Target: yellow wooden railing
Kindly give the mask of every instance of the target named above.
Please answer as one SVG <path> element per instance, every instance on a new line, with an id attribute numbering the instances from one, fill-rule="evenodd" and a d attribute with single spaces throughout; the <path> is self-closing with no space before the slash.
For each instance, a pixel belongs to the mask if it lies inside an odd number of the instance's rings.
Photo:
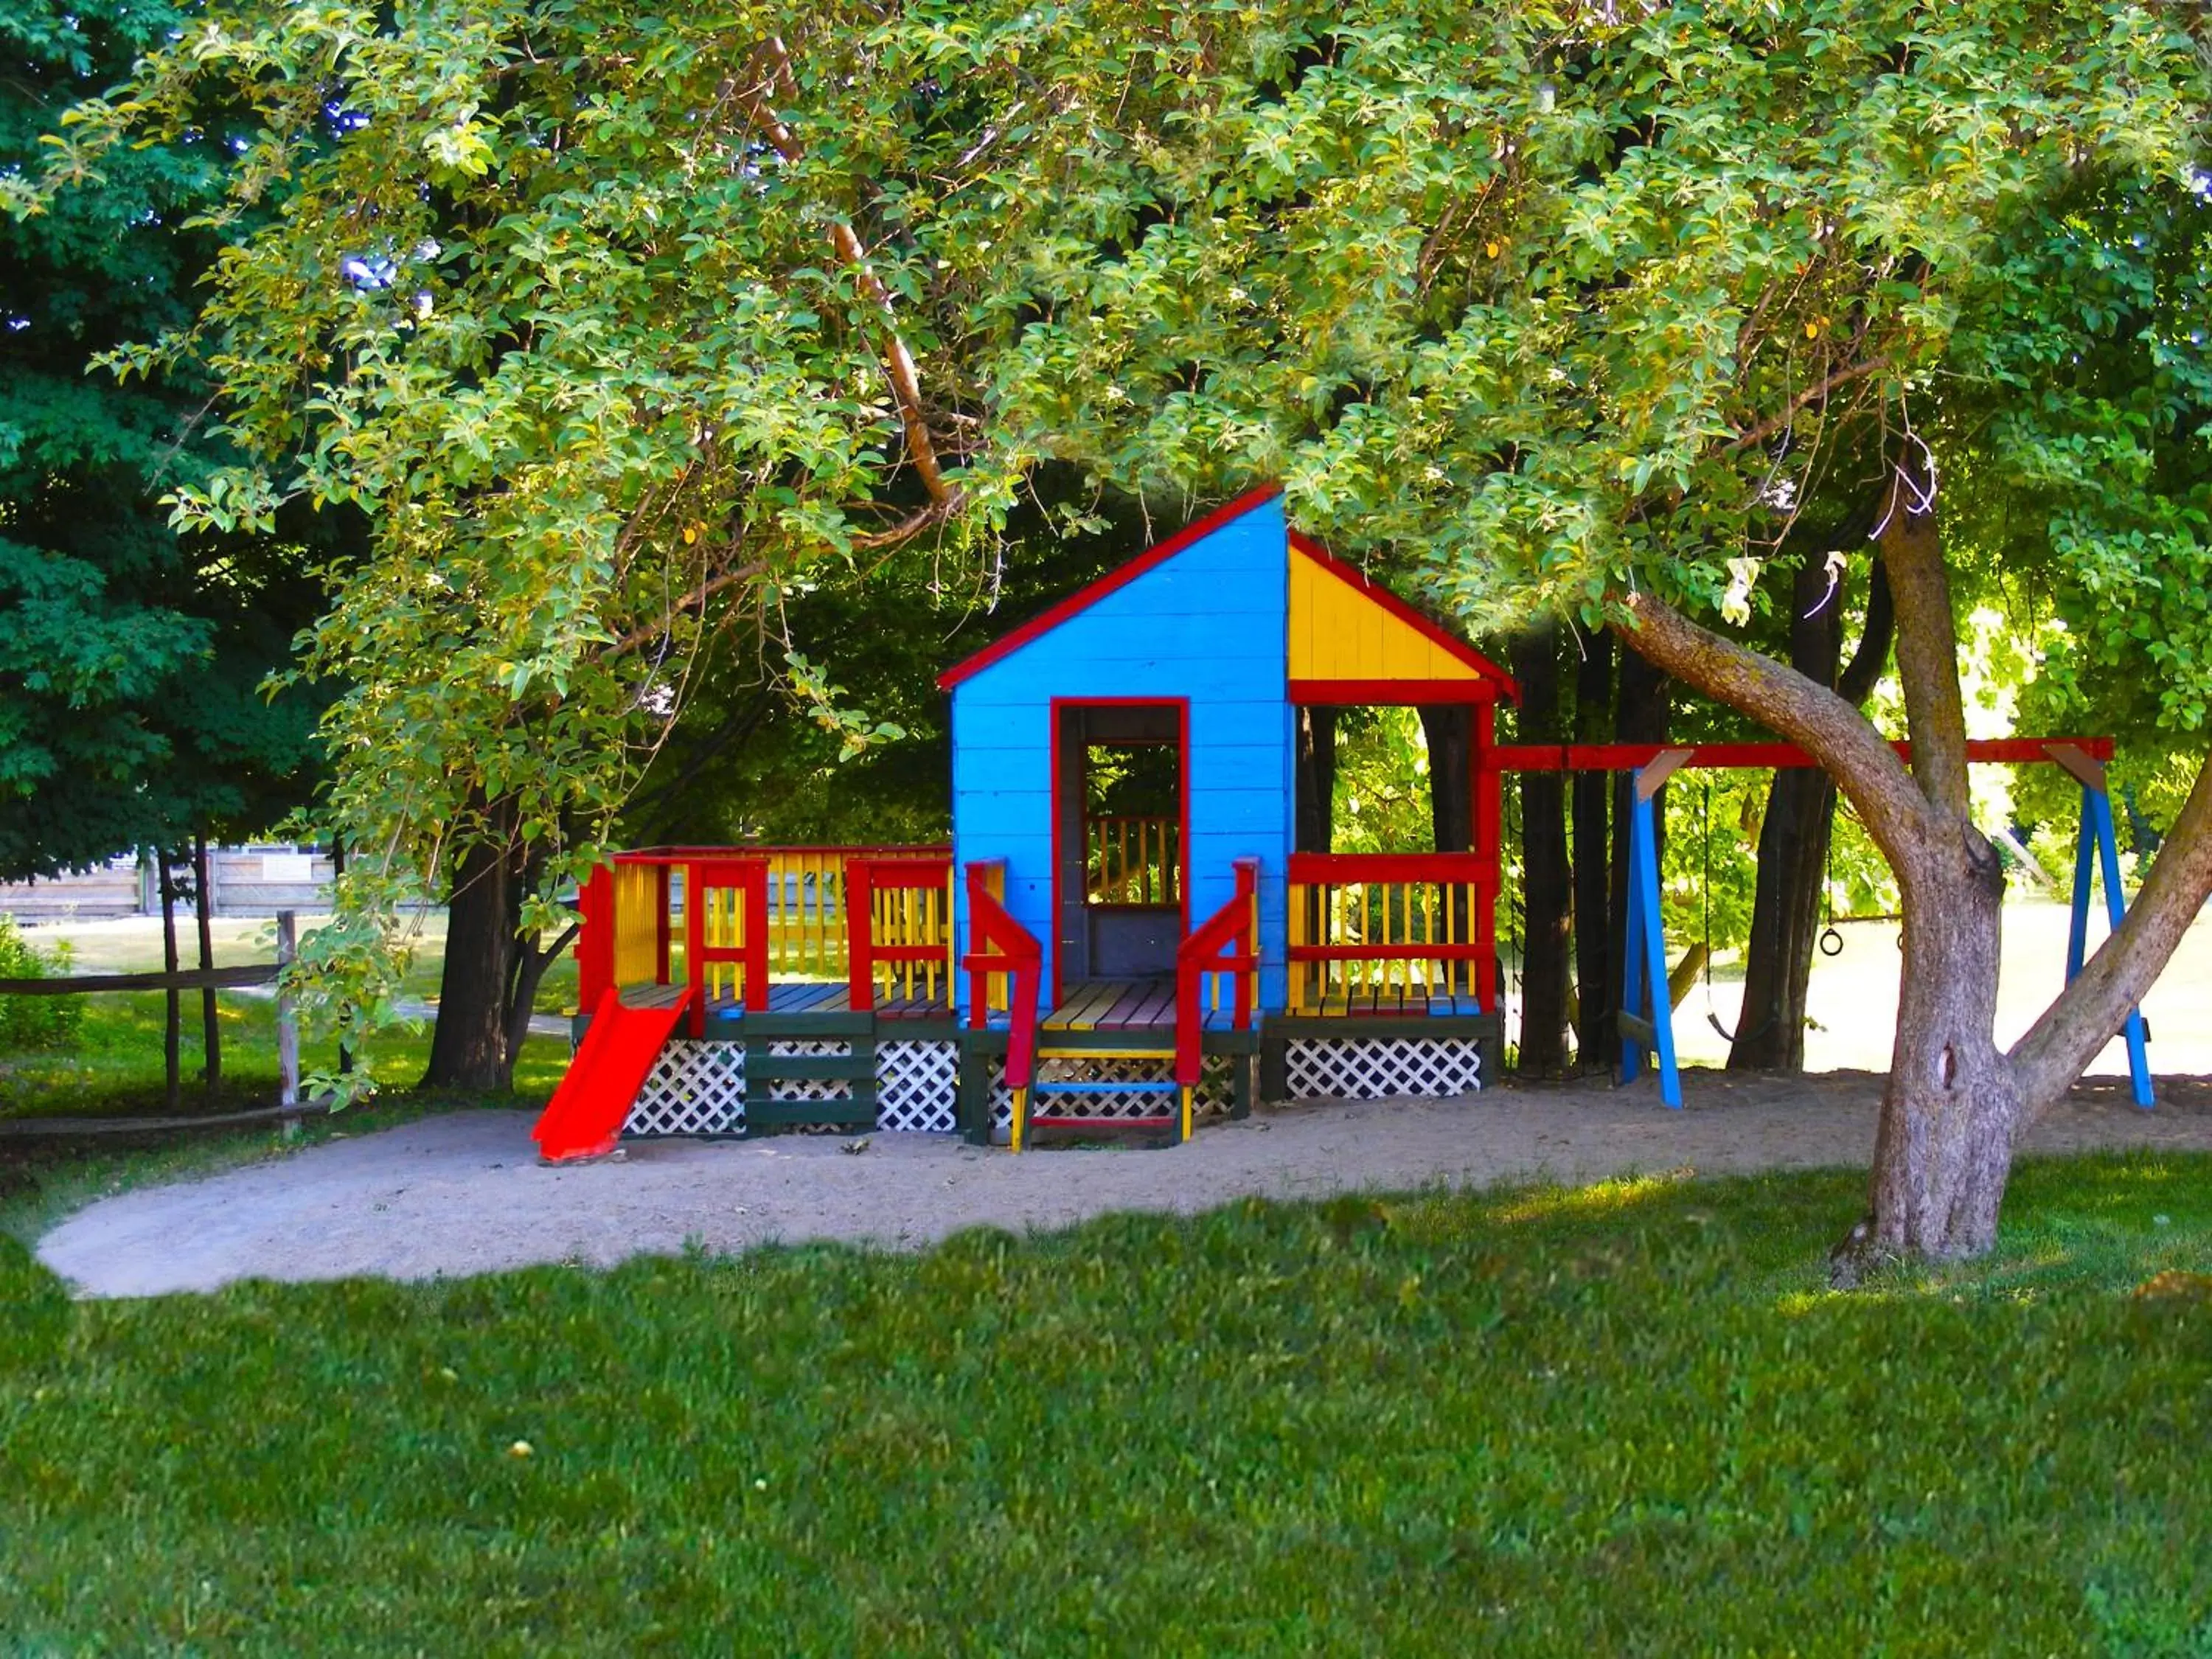
<path id="1" fill-rule="evenodd" d="M 701 895 L 702 923 L 702 941 L 707 948 L 696 978 L 705 985 L 709 1001 L 740 1000 L 745 991 L 743 952 L 748 941 L 745 892 L 741 886 L 722 886 L 703 884 Z"/>
<path id="2" fill-rule="evenodd" d="M 1085 821 L 1086 896 L 1092 904 L 1173 905 L 1180 902 L 1180 826 L 1177 817 L 1156 816 L 1103 816 Z"/>
<path id="3" fill-rule="evenodd" d="M 1494 950 L 1493 905 L 1486 868 L 1471 854 L 1357 856 L 1299 854 L 1291 859 L 1289 908 L 1290 1009 L 1303 1013 L 1340 1012 L 1361 1000 L 1413 995 L 1431 999 L 1480 994 L 1489 1006 L 1488 959 Z"/>
<path id="4" fill-rule="evenodd" d="M 768 860 L 769 957 L 770 974 L 775 979 L 843 979 L 848 972 L 850 942 L 846 905 L 846 866 L 849 849 L 777 848 L 761 849 Z"/>

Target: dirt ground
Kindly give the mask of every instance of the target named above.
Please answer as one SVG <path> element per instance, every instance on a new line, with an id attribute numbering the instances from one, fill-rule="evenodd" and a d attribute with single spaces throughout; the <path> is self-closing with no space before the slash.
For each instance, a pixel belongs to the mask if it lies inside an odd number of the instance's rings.
<path id="1" fill-rule="evenodd" d="M 1686 1110 L 1664 1110 L 1651 1085 L 1504 1086 L 1454 1101 L 1303 1104 L 1203 1126 L 1189 1146 L 1158 1150 L 1046 1150 L 1017 1158 L 938 1135 L 878 1134 L 855 1156 L 837 1138 L 793 1135 L 751 1142 L 634 1144 L 622 1160 L 558 1170 L 537 1164 L 526 1111 L 463 1112 L 311 1147 L 275 1162 L 100 1200 L 54 1229 L 40 1243 L 40 1258 L 86 1295 L 113 1297 L 209 1290 L 236 1279 L 458 1276 L 560 1261 L 608 1266 L 638 1254 L 677 1252 L 690 1243 L 721 1254 L 773 1242 L 844 1240 L 910 1249 L 972 1227 L 1054 1228 L 1116 1210 L 1200 1211 L 1249 1194 L 1285 1198 L 1545 1178 L 1567 1182 L 1686 1167 L 1703 1173 L 1866 1164 L 1881 1079 L 1866 1072 L 1752 1079 L 1698 1070 L 1686 1073 Z M 2212 1079 L 2164 1079 L 2157 1111 L 2137 1111 L 2120 1079 L 2089 1079 L 2030 1134 L 2031 1152 L 2132 1146 L 2212 1150 Z"/>

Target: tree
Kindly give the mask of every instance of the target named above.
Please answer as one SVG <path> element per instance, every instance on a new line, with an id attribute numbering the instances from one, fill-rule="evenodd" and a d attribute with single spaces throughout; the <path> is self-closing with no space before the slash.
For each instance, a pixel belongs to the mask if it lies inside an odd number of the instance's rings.
<path id="1" fill-rule="evenodd" d="M 1004 517 L 1012 469 L 981 452 L 957 377 L 925 408 L 915 380 L 960 285 L 895 240 L 910 210 L 889 191 L 957 170 L 969 137 L 915 94 L 923 65 L 878 87 L 868 13 L 858 9 L 777 32 L 780 17 L 637 27 L 626 8 L 514 3 L 409 10 L 253 3 L 214 7 L 143 62 L 131 98 L 83 105 L 41 185 L 0 179 L 16 212 L 40 212 L 57 185 L 96 179 L 145 134 L 172 139 L 220 106 L 251 124 L 214 228 L 234 237 L 201 315 L 121 359 L 128 368 L 204 357 L 224 382 L 224 434 L 241 461 L 179 497 L 185 523 L 223 531 L 264 529 L 287 502 L 358 505 L 374 526 L 370 547 L 337 573 L 334 605 L 308 635 L 303 672 L 342 688 L 323 729 L 336 766 L 327 819 L 358 855 L 340 890 L 345 919 L 305 954 L 309 984 L 339 1007 L 387 1006 L 390 973 L 375 960 L 409 900 L 450 899 L 448 971 L 433 1081 L 498 1087 L 517 963 L 556 919 L 551 896 L 590 859 L 690 693 L 708 641 L 772 609 L 791 586 L 940 526 L 953 538 L 988 534 Z M 853 147 L 869 149 L 886 191 L 853 202 Z"/>
<path id="2" fill-rule="evenodd" d="M 0 222 L 0 878 L 42 875 L 137 848 L 185 848 L 197 830 L 265 829 L 296 804 L 315 713 L 301 698 L 264 699 L 258 682 L 286 659 L 291 632 L 313 617 L 320 599 L 298 548 L 246 537 L 179 540 L 157 497 L 201 478 L 222 458 L 194 424 L 212 388 L 188 374 L 165 384 L 125 386 L 90 370 L 98 354 L 188 321 L 194 283 L 215 255 L 215 240 L 183 222 L 222 194 L 217 141 L 202 132 L 119 155 L 101 188 L 73 194 L 41 219 Z M 0 19 L 11 70 L 0 82 L 0 172 L 31 163 L 72 100 L 113 82 L 182 20 L 169 7 L 56 6 L 39 0 Z"/>
<path id="3" fill-rule="evenodd" d="M 1970 403 L 2071 384 L 2065 337 L 2102 337 L 2059 283 L 2022 281 L 2030 250 L 2081 278 L 2103 250 L 2049 233 L 2087 183 L 2117 202 L 2161 198 L 2185 227 L 2204 108 L 2201 9 L 2158 0 L 1604 6 L 1529 0 L 1482 9 L 1334 3 L 1168 14 L 1112 1 L 740 10 L 644 27 L 611 3 L 307 9 L 253 0 L 148 59 L 127 101 L 88 108 L 52 178 L 87 177 L 124 135 L 173 131 L 214 87 L 261 121 L 235 196 L 284 183 L 287 211 L 226 262 L 199 331 L 223 369 L 235 436 L 258 469 L 203 490 L 187 510 L 218 523 L 255 523 L 288 494 L 372 504 L 378 537 L 316 636 L 317 663 L 356 676 L 333 719 L 338 812 L 401 872 L 428 870 L 472 791 L 572 866 L 617 805 L 721 604 L 939 524 L 987 537 L 1032 461 L 1056 456 L 1148 496 L 1282 478 L 1297 518 L 1350 550 L 1425 548 L 1438 595 L 1486 629 L 1571 612 L 1615 632 L 1672 679 L 1723 699 L 1813 750 L 1897 870 L 1905 895 L 1907 984 L 1862 1254 L 1985 1247 L 2021 1123 L 2062 1088 L 2146 986 L 2212 881 L 2212 786 L 2199 775 L 2129 923 L 2012 1055 L 1993 1042 L 1996 861 L 1967 817 L 1950 574 L 1936 523 L 1937 459 Z M 1834 693 L 1695 618 L 1745 621 L 1804 501 L 1843 489 L 1873 507 L 1896 611 L 1914 770 Z M 2031 556 L 2123 620 L 2096 641 L 2156 641 L 2182 690 L 2162 712 L 2200 732 L 2202 525 L 2157 505 L 2148 471 L 2083 468 L 2094 501 L 2047 522 Z M 2082 453 L 2194 446 L 2204 396 L 2196 342 L 2163 322 L 2133 360 L 2151 379 L 2147 424 L 2093 398 L 2060 399 L 2046 422 Z M 2203 303 L 2202 268 L 2179 260 L 2152 308 L 2171 319 Z"/>
<path id="4" fill-rule="evenodd" d="M 1428 544 L 1439 589 L 1479 621 L 1566 609 L 1608 625 L 1644 659 L 1811 749 L 1897 869 L 1905 905 L 1905 989 L 1869 1209 L 1842 1268 L 1888 1252 L 1966 1253 L 1988 1245 L 2017 1133 L 2078 1072 L 2148 984 L 2212 884 L 2212 785 L 2201 771 L 2128 924 L 2012 1054 L 1994 1044 L 1998 860 L 1968 816 L 1952 580 L 1937 526 L 1938 457 L 1976 398 L 2040 408 L 2027 451 L 2083 459 L 2067 482 L 2081 492 L 2027 550 L 2049 584 L 2094 592 L 2106 615 L 2094 636 L 2106 653 L 2156 643 L 2179 687 L 2161 709 L 2202 757 L 2203 623 L 2185 602 L 2203 566 L 2203 524 L 2161 503 L 2150 452 L 2201 452 L 2203 266 L 2181 258 L 2127 318 L 2137 346 L 2122 402 L 2065 396 L 2072 356 L 2109 331 L 2075 304 L 2108 247 L 2055 234 L 2080 193 L 2186 206 L 2204 99 L 2195 9 L 1991 4 L 1493 8 L 1476 30 L 1431 27 L 1401 9 L 1271 11 L 1264 26 L 1213 20 L 1116 54 L 1077 37 L 1100 13 L 1071 15 L 1022 61 L 1088 113 L 1116 110 L 1109 134 L 1054 154 L 1001 189 L 1028 209 L 1030 325 L 1000 384 L 1037 435 L 1118 477 L 1219 479 L 1255 470 L 1283 476 L 1298 515 L 1350 546 Z M 1747 620 L 1765 562 L 1784 558 L 1802 501 L 1853 492 L 1878 524 L 1915 760 L 1909 771 L 1862 714 L 1818 679 L 1747 650 L 1693 612 Z M 1815 549 L 1864 590 L 1864 550 Z"/>

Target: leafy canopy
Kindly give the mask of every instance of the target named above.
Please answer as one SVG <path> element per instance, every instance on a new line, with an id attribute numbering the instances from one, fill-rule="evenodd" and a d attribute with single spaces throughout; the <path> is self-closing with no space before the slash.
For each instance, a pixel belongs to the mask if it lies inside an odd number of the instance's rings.
<path id="1" fill-rule="evenodd" d="M 180 498 L 188 524 L 258 526 L 284 499 L 359 503 L 374 516 L 374 546 L 340 571 L 309 664 L 347 684 L 331 720 L 337 817 L 418 883 L 483 799 L 515 801 L 525 836 L 585 848 L 606 828 L 715 629 L 920 526 L 988 538 L 1030 465 L 1060 456 L 1132 490 L 1209 492 L 1278 475 L 1298 517 L 1355 554 L 1422 553 L 1442 593 L 1482 623 L 1604 602 L 1633 586 L 1740 611 L 1791 517 L 1876 420 L 1934 427 L 1958 385 L 2043 385 L 2087 319 L 2066 286 L 1994 278 L 2026 220 L 2097 185 L 2124 221 L 2146 192 L 2186 213 L 2204 106 L 2198 8 L 2151 3 L 1807 3 L 1182 6 L 1102 0 L 1056 4 L 742 5 L 675 17 L 594 0 L 378 6 L 228 0 L 144 63 L 125 94 L 81 109 L 51 178 L 90 178 L 132 137 L 185 131 L 216 102 L 252 118 L 219 225 L 234 234 L 199 323 L 126 362 L 205 351 L 246 465 Z M 2176 641 L 2175 679 L 2203 679 L 2202 617 L 2128 578 L 2172 550 L 2107 536 L 2106 519 L 2049 547 L 2109 607 Z M 2050 419 L 2094 444 L 2127 415 L 2078 398 Z M 1992 352 L 2026 306 L 2042 359 Z"/>

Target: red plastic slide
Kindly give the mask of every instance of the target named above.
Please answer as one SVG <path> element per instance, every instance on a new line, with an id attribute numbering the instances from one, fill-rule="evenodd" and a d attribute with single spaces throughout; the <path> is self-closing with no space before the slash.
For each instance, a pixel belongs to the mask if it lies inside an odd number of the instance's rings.
<path id="1" fill-rule="evenodd" d="M 623 1006 L 616 989 L 602 992 L 583 1042 L 532 1133 L 545 1163 L 572 1161 L 603 1156 L 615 1148 L 628 1114 L 661 1049 L 690 1006 L 688 996 L 669 1006 L 640 1008 Z"/>

